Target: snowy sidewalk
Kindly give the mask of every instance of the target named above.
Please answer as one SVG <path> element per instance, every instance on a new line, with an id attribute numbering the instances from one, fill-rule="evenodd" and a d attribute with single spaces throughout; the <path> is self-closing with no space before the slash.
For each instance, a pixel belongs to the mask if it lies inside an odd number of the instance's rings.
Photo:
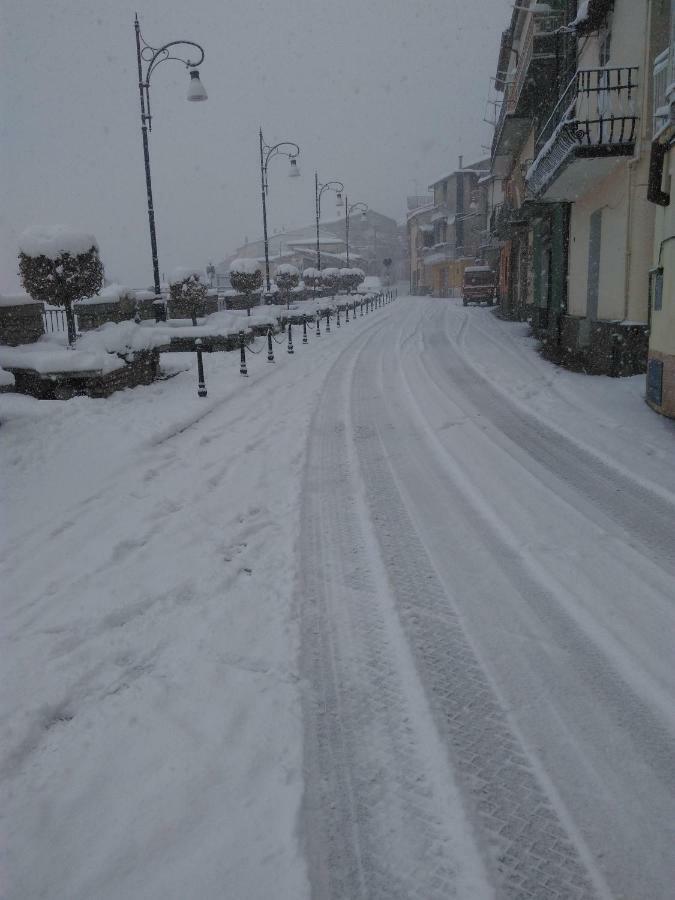
<path id="1" fill-rule="evenodd" d="M 300 333 L 294 357 L 275 344 L 277 363 L 268 365 L 265 352 L 248 356 L 249 379 L 240 378 L 238 354 L 214 354 L 205 358 L 209 398 L 197 399 L 195 368 L 167 381 L 115 395 L 107 400 L 36 401 L 22 396 L 0 395 L 3 512 L 2 593 L 2 826 L 8 898 L 47 895 L 56 898 L 184 897 L 302 898 L 308 890 L 295 832 L 301 793 L 302 740 L 297 681 L 297 629 L 291 603 L 300 483 L 308 425 L 329 367 L 349 343 L 375 325 L 382 310 L 302 346 Z"/>

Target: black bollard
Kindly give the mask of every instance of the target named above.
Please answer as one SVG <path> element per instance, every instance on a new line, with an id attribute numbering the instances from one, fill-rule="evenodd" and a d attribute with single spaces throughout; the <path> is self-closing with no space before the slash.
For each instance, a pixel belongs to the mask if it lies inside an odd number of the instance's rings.
<path id="1" fill-rule="evenodd" d="M 273 363 L 275 362 L 274 354 L 273 349 L 273 344 L 272 331 L 269 327 L 267 333 L 268 348 L 267 361 Z"/>
<path id="2" fill-rule="evenodd" d="M 340 308 L 338 305 L 337 310 L 337 327 L 339 328 L 341 327 L 340 314 Z"/>
<path id="3" fill-rule="evenodd" d="M 201 338 L 196 338 L 195 343 L 197 350 L 198 384 L 198 397 L 207 397 L 207 390 L 205 385 L 205 381 L 201 345 Z"/>
<path id="4" fill-rule="evenodd" d="M 307 330 L 306 316 L 303 312 L 303 337 L 302 341 L 303 345 L 308 343 Z"/>
<path id="5" fill-rule="evenodd" d="M 320 336 L 321 335 L 320 328 L 320 315 L 318 311 L 316 313 L 316 336 Z"/>
<path id="6" fill-rule="evenodd" d="M 246 363 L 245 346 L 245 336 L 243 331 L 239 331 L 240 349 L 240 375 L 244 376 L 248 375 Z"/>
<path id="7" fill-rule="evenodd" d="M 290 320 L 288 322 L 288 341 L 287 350 L 288 354 L 294 354 L 294 351 L 292 339 L 292 328 Z"/>
<path id="8" fill-rule="evenodd" d="M 364 313 L 363 312 L 363 301 L 360 301 L 360 317 L 363 317 Z"/>
<path id="9" fill-rule="evenodd" d="M 347 303 L 346 307 L 345 318 L 345 322 L 348 323 L 349 323 L 349 303 Z"/>
<path id="10" fill-rule="evenodd" d="M 326 333 L 330 333 L 330 310 L 327 310 L 326 315 Z"/>

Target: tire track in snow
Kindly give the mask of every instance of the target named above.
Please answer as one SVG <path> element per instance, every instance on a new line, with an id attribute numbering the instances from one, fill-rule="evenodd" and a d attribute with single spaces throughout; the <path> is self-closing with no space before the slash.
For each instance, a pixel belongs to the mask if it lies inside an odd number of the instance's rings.
<path id="1" fill-rule="evenodd" d="M 675 540 L 673 533 L 675 506 L 668 498 L 608 463 L 580 444 L 513 402 L 490 383 L 463 354 L 461 337 L 452 339 L 445 331 L 436 329 L 425 341 L 425 354 L 433 353 L 441 371 L 457 391 L 457 402 L 466 401 L 501 433 L 550 471 L 552 478 L 565 483 L 602 512 L 610 522 L 620 524 L 628 544 L 639 543 L 653 560 L 675 574 Z"/>
<path id="2" fill-rule="evenodd" d="M 302 670 L 305 681 L 306 788 L 303 821 L 313 895 L 321 900 L 429 900 L 465 897 L 487 898 L 492 893 L 478 872 L 482 867 L 477 858 L 466 872 L 468 861 L 476 854 L 466 837 L 457 799 L 449 790 L 452 778 L 412 667 L 396 644 L 401 640 L 386 583 L 360 511 L 359 489 L 351 456 L 344 383 L 349 387 L 351 370 L 344 374 L 344 359 L 330 379 L 311 428 L 300 545 L 301 559 L 298 588 L 302 629 Z"/>
<path id="3" fill-rule="evenodd" d="M 446 739 L 453 763 L 464 779 L 482 829 L 490 846 L 503 897 L 589 898 L 598 896 L 577 848 L 532 768 L 531 763 L 509 724 L 503 707 L 463 631 L 462 625 L 410 518 L 387 460 L 386 439 L 372 423 L 377 422 L 382 384 L 373 383 L 372 360 L 361 353 L 355 379 L 352 404 L 357 453 L 364 476 L 367 499 L 402 624 L 440 731 Z"/>

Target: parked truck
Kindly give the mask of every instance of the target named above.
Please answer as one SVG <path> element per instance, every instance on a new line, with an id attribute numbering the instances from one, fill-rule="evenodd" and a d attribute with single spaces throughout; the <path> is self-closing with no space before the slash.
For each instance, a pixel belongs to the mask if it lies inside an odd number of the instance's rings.
<path id="1" fill-rule="evenodd" d="M 497 278 L 495 271 L 490 266 L 472 266 L 466 268 L 464 272 L 462 296 L 464 307 L 471 303 L 478 303 L 487 302 L 491 307 L 496 299 Z"/>

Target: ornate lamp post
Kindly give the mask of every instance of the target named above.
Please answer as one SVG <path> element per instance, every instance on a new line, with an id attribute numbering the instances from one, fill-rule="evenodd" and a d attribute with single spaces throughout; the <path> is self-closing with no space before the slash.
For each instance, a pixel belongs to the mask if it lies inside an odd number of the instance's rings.
<path id="1" fill-rule="evenodd" d="M 354 203 L 350 205 L 348 199 L 345 195 L 345 221 L 346 243 L 346 251 L 347 267 L 349 267 L 349 222 L 352 211 L 359 209 L 361 210 L 361 217 L 363 221 L 367 221 L 367 214 L 369 210 L 368 205 L 360 201 Z"/>
<path id="2" fill-rule="evenodd" d="M 262 203 L 265 257 L 266 277 L 266 290 L 269 295 L 271 289 L 269 259 L 269 250 L 267 226 L 266 197 L 268 193 L 268 166 L 271 159 L 277 155 L 284 155 L 290 160 L 289 177 L 298 177 L 300 173 L 297 161 L 300 151 L 299 146 L 292 142 L 281 142 L 272 146 L 266 145 L 261 127 L 259 132 L 260 150 L 261 190 Z"/>
<path id="3" fill-rule="evenodd" d="M 207 94 L 199 78 L 198 66 L 204 61 L 204 49 L 199 44 L 189 41 L 173 41 L 156 48 L 147 43 L 141 35 L 138 17 L 136 14 L 134 25 L 135 29 L 141 114 L 141 122 L 147 193 L 148 211 L 152 256 L 155 294 L 159 297 L 161 293 L 150 166 L 148 139 L 148 133 L 151 129 L 150 94 L 149 89 L 151 76 L 155 68 L 164 60 L 175 60 L 183 63 L 190 72 L 190 78 L 187 95 L 188 101 L 202 101 L 207 99 Z M 173 48 L 181 45 L 196 48 L 199 54 L 199 58 L 192 60 L 173 55 Z M 146 64 L 144 72 L 142 66 Z"/>
<path id="4" fill-rule="evenodd" d="M 332 181 L 324 184 L 320 184 L 318 178 L 318 173 L 315 171 L 315 203 L 316 225 L 316 241 L 317 263 L 317 269 L 321 270 L 320 245 L 320 238 L 319 229 L 321 209 L 321 197 L 325 190 L 335 190 L 337 197 L 337 207 L 341 208 L 343 204 L 342 195 L 344 191 L 344 185 L 338 181 Z"/>

